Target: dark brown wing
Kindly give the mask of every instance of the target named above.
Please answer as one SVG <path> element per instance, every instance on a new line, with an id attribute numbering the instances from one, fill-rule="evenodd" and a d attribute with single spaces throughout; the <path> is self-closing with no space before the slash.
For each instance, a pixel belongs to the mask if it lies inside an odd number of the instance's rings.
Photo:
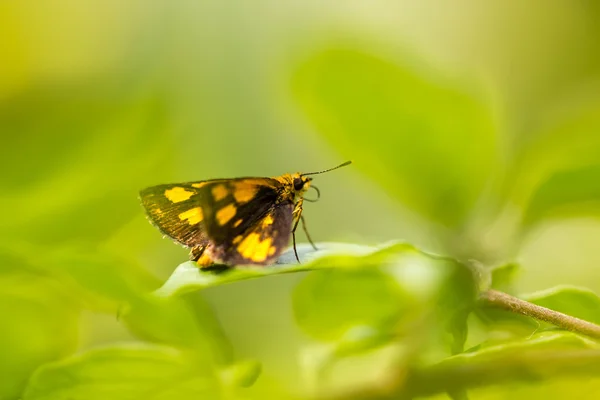
<path id="1" fill-rule="evenodd" d="M 207 182 L 190 182 L 177 184 L 167 184 L 150 187 L 140 191 L 140 198 L 149 219 L 164 235 L 187 247 L 204 246 L 209 241 L 206 233 L 202 203 L 202 187 Z"/>
<path id="2" fill-rule="evenodd" d="M 293 204 L 290 202 L 282 204 L 279 204 L 270 209 L 263 217 L 250 226 L 239 235 L 217 248 L 217 252 L 223 263 L 231 265 L 243 265 L 252 264 L 265 265 L 272 264 L 279 256 L 288 244 L 291 236 Z"/>
<path id="3" fill-rule="evenodd" d="M 200 190 L 204 219 L 207 235 L 214 244 L 219 245 L 231 242 L 233 238 L 244 232 L 253 226 L 271 210 L 277 203 L 279 199 L 281 184 L 276 180 L 269 178 L 239 178 L 230 180 L 207 182 Z"/>
<path id="4" fill-rule="evenodd" d="M 214 246 L 214 257 L 222 262 L 229 265 L 248 264 L 268 264 L 274 261 L 289 242 L 291 231 L 293 204 L 281 198 L 283 186 L 279 181 L 269 178 L 240 178 L 235 180 L 208 183 L 202 189 L 202 195 L 206 232 Z"/>

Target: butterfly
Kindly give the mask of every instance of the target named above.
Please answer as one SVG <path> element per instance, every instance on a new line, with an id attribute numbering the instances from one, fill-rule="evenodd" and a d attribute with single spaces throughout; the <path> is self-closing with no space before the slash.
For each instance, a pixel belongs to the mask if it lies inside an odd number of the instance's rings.
<path id="1" fill-rule="evenodd" d="M 203 268 L 219 265 L 267 265 L 273 263 L 280 255 L 292 236 L 295 256 L 299 263 L 295 234 L 298 223 L 302 220 L 304 230 L 310 243 L 316 248 L 309 235 L 302 214 L 304 201 L 317 201 L 304 198 L 306 191 L 312 187 L 320 197 L 320 191 L 311 183 L 313 175 L 327 172 L 349 165 L 351 160 L 332 168 L 318 172 L 285 174 L 277 177 L 247 177 L 228 179 L 219 179 L 152 186 L 140 191 L 141 202 L 151 223 L 166 236 L 190 249 L 190 259 Z"/>

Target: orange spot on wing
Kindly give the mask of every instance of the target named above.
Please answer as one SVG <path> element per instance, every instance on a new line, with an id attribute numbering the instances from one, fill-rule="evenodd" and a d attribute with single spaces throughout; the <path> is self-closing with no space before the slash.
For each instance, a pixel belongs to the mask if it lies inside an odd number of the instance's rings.
<path id="1" fill-rule="evenodd" d="M 199 207 L 195 207 L 178 215 L 179 219 L 183 221 L 183 220 L 187 220 L 187 221 L 189 225 L 193 225 L 197 224 L 203 220 L 203 213 L 201 208 Z"/>
<path id="2" fill-rule="evenodd" d="M 234 228 L 237 228 L 243 221 L 242 219 L 238 219 L 233 225 Z"/>
<path id="3" fill-rule="evenodd" d="M 196 183 L 193 183 L 190 185 L 196 188 L 201 188 L 207 184 L 209 182 L 200 182 Z"/>
<path id="4" fill-rule="evenodd" d="M 224 225 L 234 217 L 237 211 L 237 209 L 234 204 L 229 204 L 221 209 L 216 213 L 217 223 L 218 221 L 219 225 Z"/>
<path id="5" fill-rule="evenodd" d="M 269 252 L 271 247 L 272 239 L 270 238 L 266 238 L 263 240 L 260 239 L 260 233 L 251 233 L 245 237 L 237 247 L 237 251 L 246 259 L 256 262 L 262 262 L 266 260 L 269 255 Z"/>
<path id="6" fill-rule="evenodd" d="M 204 267 L 210 266 L 215 263 L 214 262 L 213 258 L 209 252 L 205 251 L 196 262 L 201 268 Z"/>
<path id="7" fill-rule="evenodd" d="M 218 202 L 228 196 L 229 192 L 227 188 L 222 184 L 217 184 L 211 190 L 214 200 Z"/>
<path id="8" fill-rule="evenodd" d="M 263 218 L 262 222 L 262 226 L 265 227 L 267 227 L 273 224 L 274 222 L 274 220 L 271 214 L 268 214 L 267 216 Z"/>
<path id="9" fill-rule="evenodd" d="M 173 187 L 173 188 L 165 190 L 164 194 L 167 199 L 174 203 L 176 203 L 188 200 L 194 193 L 195 192 L 185 190 L 184 188 L 180 187 Z"/>
<path id="10" fill-rule="evenodd" d="M 236 202 L 241 203 L 245 203 L 251 200 L 255 197 L 258 190 L 258 187 L 243 181 L 239 182 L 234 182 L 234 189 L 233 194 Z"/>
<path id="11" fill-rule="evenodd" d="M 236 236 L 233 240 L 233 244 L 238 244 L 243 238 L 243 236 L 241 235 Z"/>

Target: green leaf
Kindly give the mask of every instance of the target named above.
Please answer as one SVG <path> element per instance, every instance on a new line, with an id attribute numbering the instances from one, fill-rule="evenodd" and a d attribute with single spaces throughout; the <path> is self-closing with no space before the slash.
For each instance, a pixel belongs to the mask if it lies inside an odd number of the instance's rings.
<path id="1" fill-rule="evenodd" d="M 438 393 L 489 385 L 496 385 L 513 382 L 528 382 L 553 379 L 570 375 L 582 377 L 600 376 L 600 353 L 597 343 L 569 332 L 554 332 L 537 334 L 528 339 L 508 342 L 499 345 L 484 347 L 478 350 L 450 357 L 434 365 L 417 369 L 410 373 L 406 386 L 401 389 L 404 396 L 426 396 Z"/>
<path id="2" fill-rule="evenodd" d="M 185 262 L 179 265 L 161 288 L 155 292 L 160 296 L 170 296 L 177 295 L 214 286 L 242 280 L 257 278 L 276 274 L 289 273 L 304 271 L 322 267 L 316 260 L 329 255 L 342 255 L 347 256 L 367 254 L 376 252 L 377 248 L 373 247 L 338 243 L 319 243 L 317 252 L 310 245 L 298 245 L 297 250 L 302 264 L 298 264 L 292 249 L 287 250 L 280 258 L 275 265 L 267 267 L 244 267 L 234 268 L 220 272 L 204 271 L 200 270 L 194 262 Z"/>
<path id="3" fill-rule="evenodd" d="M 224 387 L 236 388 L 239 387 L 244 388 L 252 386 L 259 376 L 261 372 L 261 364 L 254 360 L 245 360 L 237 363 L 226 368 L 221 371 L 220 376 Z"/>
<path id="4" fill-rule="evenodd" d="M 580 400 L 596 400 L 600 391 L 600 379 L 592 373 L 588 374 L 584 370 L 579 377 L 574 373 L 570 373 L 566 370 L 564 375 L 557 374 L 557 377 L 545 380 L 536 384 L 531 384 L 531 382 L 507 382 L 501 385 L 496 385 L 472 389 L 469 392 L 472 399 L 483 400 L 495 400 L 500 399 L 523 400 L 540 399 L 557 400 L 570 398 Z"/>
<path id="5" fill-rule="evenodd" d="M 513 283 L 517 276 L 520 271 L 520 265 L 516 263 L 508 263 L 493 268 L 491 271 L 491 288 L 505 292 L 512 292 L 512 287 Z"/>
<path id="6" fill-rule="evenodd" d="M 450 344 L 452 355 L 462 352 L 468 333 L 467 319 L 475 306 L 479 291 L 483 285 L 483 280 L 487 280 L 487 276 L 479 264 L 462 264 L 454 260 L 439 260 L 431 266 L 442 276 L 436 292 L 430 297 L 434 303 L 434 310 L 437 320 L 451 336 Z"/>
<path id="7" fill-rule="evenodd" d="M 145 340 L 178 347 L 183 347 L 195 352 L 195 357 L 202 357 L 208 362 L 221 364 L 230 362 L 231 358 L 230 346 L 213 312 L 204 299 L 197 295 L 180 298 L 166 299 L 152 295 L 151 291 L 159 285 L 159 281 L 136 263 L 105 253 L 89 252 L 67 247 L 47 254 L 45 259 L 37 267 L 38 273 L 52 274 L 63 282 L 72 290 L 73 294 L 84 301 L 87 308 L 119 316 L 132 333 Z"/>
<path id="8" fill-rule="evenodd" d="M 375 253 L 352 257 L 325 257 L 314 261 L 314 265 L 330 268 L 316 268 L 297 285 L 293 298 L 294 315 L 299 326 L 307 335 L 323 343 L 308 350 L 303 368 L 311 386 L 318 387 L 345 360 L 357 363 L 356 356 L 373 356 L 365 370 L 389 369 L 389 356 L 393 357 L 394 368 L 404 368 L 408 365 L 440 358 L 448 354 L 451 346 L 454 353 L 460 351 L 467 333 L 466 318 L 476 299 L 478 283 L 473 272 L 469 267 L 454 260 L 423 252 L 407 244 L 398 243 L 390 245 Z M 354 381 L 361 380 L 358 375 Z"/>
<path id="9" fill-rule="evenodd" d="M 225 269 L 221 271 L 203 271 L 193 262 L 187 261 L 177 266 L 169 278 L 155 293 L 160 296 L 173 296 L 241 280 L 258 278 L 266 276 L 323 269 L 355 267 L 362 257 L 368 258 L 371 264 L 382 263 L 391 257 L 403 254 L 418 254 L 433 260 L 446 260 L 456 264 L 455 260 L 423 251 L 410 244 L 402 242 L 393 242 L 375 246 L 369 246 L 340 243 L 318 243 L 316 252 L 309 244 L 298 244 L 297 249 L 301 263 L 298 265 L 292 248 L 283 253 L 277 262 L 273 266 L 260 267 L 245 266 Z M 473 266 L 470 268 L 460 268 L 475 275 L 475 280 L 479 282 L 486 279 L 484 272 Z"/>
<path id="10" fill-rule="evenodd" d="M 89 351 L 84 354 L 43 366 L 32 376 L 24 393 L 23 400 L 77 399 L 96 400 L 104 400 L 108 398 L 115 400 L 127 400 L 148 398 L 157 399 L 181 399 L 218 398 L 218 382 L 213 372 L 203 364 L 195 362 L 193 358 L 186 357 L 183 353 L 171 348 L 152 346 L 122 346 Z"/>
<path id="11" fill-rule="evenodd" d="M 596 84 L 586 85 L 583 92 L 561 98 L 560 103 L 546 109 L 545 113 L 541 116 L 537 131 L 528 142 L 524 143 L 512 166 L 510 185 L 506 190 L 512 193 L 512 202 L 520 205 L 524 209 L 523 220 L 524 227 L 530 227 L 545 218 L 577 215 L 598 214 L 598 194 L 600 189 L 598 185 L 600 141 L 600 100 Z"/>
<path id="12" fill-rule="evenodd" d="M 299 66 L 293 80 L 293 90 L 301 108 L 320 133 L 338 149 L 356 160 L 355 166 L 366 172 L 396 198 L 426 216 L 451 227 L 458 227 L 468 216 L 485 186 L 495 162 L 496 131 L 489 107 L 483 103 L 481 95 L 467 86 L 447 79 L 406 57 L 396 60 L 375 55 L 363 50 L 331 47 L 315 54 Z"/>
<path id="13" fill-rule="evenodd" d="M 138 264 L 124 258 L 113 256 L 106 252 L 90 251 L 74 248 L 64 247 L 52 252 L 50 250 L 41 263 L 40 270 L 45 270 L 55 275 L 60 279 L 73 285 L 78 294 L 84 299 L 88 308 L 99 311 L 114 313 L 125 303 L 136 300 L 141 296 L 155 289 L 160 284 L 159 280 Z"/>
<path id="14" fill-rule="evenodd" d="M 280 258 L 281 263 L 291 261 L 295 264 L 278 264 L 267 267 L 237 267 L 218 273 L 202 271 L 192 261 L 181 264 L 156 294 L 167 297 L 226 283 L 278 274 L 305 271 L 316 271 L 300 283 L 294 294 L 294 310 L 302 329 L 314 337 L 327 340 L 340 340 L 356 328 L 371 330 L 376 333 L 364 343 L 347 342 L 348 348 L 374 346 L 371 342 L 385 342 L 398 333 L 390 333 L 395 328 L 402 330 L 403 321 L 410 324 L 425 315 L 435 319 L 437 324 L 446 329 L 454 336 L 456 352 L 462 347 L 466 333 L 466 318 L 474 302 L 484 274 L 474 266 L 468 266 L 451 259 L 424 252 L 407 243 L 393 243 L 375 247 L 319 243 L 317 252 L 307 245 L 298 246 L 299 254 L 303 263 L 298 265 L 291 249 Z"/>
<path id="15" fill-rule="evenodd" d="M 414 316 L 417 301 L 392 277 L 380 270 L 378 265 L 364 265 L 365 268 L 347 269 L 342 270 L 336 269 L 320 271 L 315 271 L 298 284 L 294 292 L 293 301 L 295 318 L 302 329 L 311 336 L 323 340 L 334 340 L 342 338 L 350 328 L 357 326 L 365 326 L 386 331 L 392 330 L 399 320 L 408 316 Z"/>
<path id="16" fill-rule="evenodd" d="M 136 336 L 149 341 L 175 346 L 185 349 L 197 359 L 211 365 L 218 364 L 222 365 L 232 361 L 232 354 L 230 345 L 221 327 L 209 306 L 199 294 L 194 294 L 186 296 L 165 298 L 152 295 L 145 295 L 131 301 L 122 312 L 121 317 L 125 323 Z"/>
<path id="17" fill-rule="evenodd" d="M 549 327 L 548 325 L 526 316 L 493 307 L 481 306 L 475 309 L 475 314 L 483 324 L 484 331 L 483 333 L 485 340 L 491 343 L 502 343 L 509 339 L 528 337 L 534 333 Z"/>
<path id="18" fill-rule="evenodd" d="M 543 218 L 551 217 L 580 215 L 599 214 L 600 210 L 600 164 L 556 172 L 541 184 L 534 193 L 525 211 L 523 219 L 525 225 L 531 225 Z"/>
<path id="19" fill-rule="evenodd" d="M 68 292 L 60 283 L 49 277 L 29 273 L 23 260 L 12 259 L 3 255 L 0 259 L 0 340 L 0 377 L 0 398 L 5 399 L 18 398 L 29 376 L 40 364 L 59 359 L 73 352 L 77 346 L 79 322 L 79 301 Z"/>
<path id="20" fill-rule="evenodd" d="M 7 177 L 5 190 L 0 194 L 0 208 L 12 211 L 6 214 L 3 223 L 12 238 L 24 239 L 35 244 L 63 245 L 69 242 L 98 242 L 105 239 L 141 211 L 136 196 L 139 186 L 163 173 L 164 165 L 160 170 L 155 167 L 173 153 L 165 150 L 170 138 L 164 134 L 171 126 L 167 105 L 156 87 L 149 87 L 147 82 L 143 85 L 122 85 L 93 79 L 89 85 L 65 82 L 58 91 L 50 85 L 29 86 L 27 90 L 0 104 L 0 130 L 6 134 L 0 165 L 1 170 L 13 171 Z"/>
<path id="21" fill-rule="evenodd" d="M 521 351 L 540 350 L 562 350 L 582 348 L 594 349 L 599 348 L 599 344 L 593 340 L 571 332 L 559 331 L 553 331 L 551 332 L 539 332 L 527 338 L 520 338 L 511 340 L 507 340 L 502 343 L 496 344 L 490 344 L 484 343 L 460 355 L 454 356 L 445 360 L 444 362 L 457 363 L 467 362 L 479 358 L 483 359 L 500 354 L 503 355 L 518 355 Z"/>
<path id="22" fill-rule="evenodd" d="M 466 325 L 464 321 L 476 299 L 478 283 L 472 269 L 456 261 L 420 251 L 410 245 L 399 243 L 390 245 L 377 252 L 356 257 L 325 257 L 316 260 L 307 267 L 318 267 L 299 284 L 294 293 L 294 311 L 300 327 L 311 336 L 321 340 L 348 342 L 347 335 L 358 328 L 375 333 L 368 335 L 367 342 L 385 340 L 401 335 L 413 324 L 418 324 L 430 318 L 450 332 L 459 342 L 464 340 Z"/>
<path id="23" fill-rule="evenodd" d="M 396 338 L 396 334 L 374 328 L 373 325 L 357 325 L 350 328 L 343 333 L 339 340 L 332 345 L 331 351 L 331 355 L 337 357 L 341 357 L 360 354 L 363 352 L 371 350 L 387 344 Z"/>
<path id="24" fill-rule="evenodd" d="M 136 336 L 149 341 L 185 348 L 195 351 L 195 356 L 204 358 L 207 362 L 220 363 L 230 362 L 231 356 L 230 346 L 212 310 L 204 300 L 198 295 L 167 299 L 152 295 L 150 291 L 158 287 L 159 281 L 138 265 L 123 259 L 105 254 L 80 254 L 71 250 L 53 259 L 53 264 L 70 278 L 79 287 L 83 298 L 89 299 L 89 305 L 96 306 L 104 304 L 99 310 L 112 312 L 117 316 L 117 310 L 125 324 Z"/>

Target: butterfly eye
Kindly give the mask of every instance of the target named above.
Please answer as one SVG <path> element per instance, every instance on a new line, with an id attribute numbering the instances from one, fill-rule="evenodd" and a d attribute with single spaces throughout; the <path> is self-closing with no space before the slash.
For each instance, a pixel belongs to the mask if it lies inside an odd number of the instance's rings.
<path id="1" fill-rule="evenodd" d="M 301 178 L 295 178 L 293 182 L 294 188 L 294 190 L 298 191 L 303 189 L 303 187 L 305 183 Z"/>

